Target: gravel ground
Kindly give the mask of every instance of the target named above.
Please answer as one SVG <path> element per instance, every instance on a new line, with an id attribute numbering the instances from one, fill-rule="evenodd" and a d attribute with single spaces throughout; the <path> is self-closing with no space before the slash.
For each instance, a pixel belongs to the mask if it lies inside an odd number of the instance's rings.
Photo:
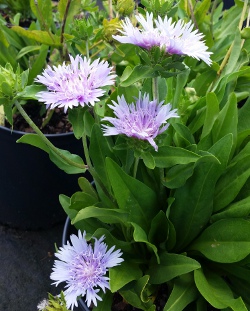
<path id="1" fill-rule="evenodd" d="M 0 311 L 33 311 L 37 310 L 37 304 L 43 299 L 47 297 L 47 293 L 58 294 L 61 289 L 51 285 L 50 274 L 54 259 L 55 243 L 60 247 L 64 223 L 61 223 L 49 229 L 36 231 L 30 231 L 15 229 L 4 226 L 0 226 Z"/>

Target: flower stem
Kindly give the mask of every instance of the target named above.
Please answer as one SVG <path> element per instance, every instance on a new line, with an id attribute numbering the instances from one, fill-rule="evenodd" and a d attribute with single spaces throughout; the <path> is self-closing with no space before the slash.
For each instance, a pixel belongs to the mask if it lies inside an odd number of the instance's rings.
<path id="1" fill-rule="evenodd" d="M 135 160 L 133 170 L 133 177 L 136 178 L 138 166 L 140 158 L 139 157 L 135 157 Z"/>
<path id="2" fill-rule="evenodd" d="M 159 96 L 158 83 L 158 77 L 154 77 L 153 79 L 152 77 L 152 90 L 153 100 L 157 99 L 156 100 L 158 101 L 159 100 Z"/>
<path id="3" fill-rule="evenodd" d="M 56 148 L 49 140 L 41 131 L 30 118 L 21 105 L 18 101 L 15 101 L 15 105 L 23 117 L 26 121 L 32 128 L 45 144 L 57 155 L 64 161 L 68 164 L 78 168 L 85 169 L 86 169 L 86 165 L 83 165 L 75 162 L 71 160 L 65 156 L 61 153 L 60 149 Z"/>

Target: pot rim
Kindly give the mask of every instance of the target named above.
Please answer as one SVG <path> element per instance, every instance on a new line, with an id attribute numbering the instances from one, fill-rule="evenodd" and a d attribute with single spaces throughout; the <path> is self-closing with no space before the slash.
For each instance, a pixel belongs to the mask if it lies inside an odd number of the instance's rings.
<path id="1" fill-rule="evenodd" d="M 29 133 L 21 131 L 15 130 L 13 130 L 7 127 L 0 125 L 0 129 L 4 131 L 14 133 L 14 134 L 22 136 L 26 134 L 36 134 L 35 132 L 33 133 Z M 43 134 L 47 137 L 51 137 L 66 136 L 74 135 L 74 133 L 72 132 L 67 132 L 65 133 L 49 134 Z"/>

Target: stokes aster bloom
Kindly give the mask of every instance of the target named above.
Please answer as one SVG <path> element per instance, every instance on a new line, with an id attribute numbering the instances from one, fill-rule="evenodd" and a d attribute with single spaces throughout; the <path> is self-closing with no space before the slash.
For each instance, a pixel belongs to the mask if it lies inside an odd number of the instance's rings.
<path id="1" fill-rule="evenodd" d="M 104 136 L 123 134 L 129 137 L 134 137 L 143 140 L 147 140 L 154 148 L 157 152 L 158 148 L 154 140 L 156 136 L 164 132 L 169 126 L 169 124 L 162 125 L 167 122 L 168 119 L 173 118 L 180 117 L 176 114 L 177 109 L 171 110 L 171 104 L 163 105 L 164 101 L 158 103 L 157 100 L 149 101 L 149 94 L 144 94 L 143 98 L 140 93 L 136 103 L 128 104 L 125 99 L 124 96 L 120 97 L 118 95 L 118 103 L 112 101 L 114 105 L 108 105 L 114 112 L 117 118 L 109 117 L 105 117 L 101 120 L 108 121 L 115 126 L 114 127 L 103 125 Z"/>
<path id="2" fill-rule="evenodd" d="M 161 47 L 168 54 L 188 55 L 189 56 L 203 61 L 209 65 L 212 63 L 210 56 L 212 53 L 207 51 L 207 47 L 202 39 L 205 36 L 199 33 L 197 29 L 193 31 L 194 25 L 190 22 L 186 24 L 180 20 L 176 23 L 172 22 L 172 18 L 165 17 L 163 21 L 159 15 L 157 20 L 153 20 L 153 14 L 146 13 L 146 18 L 140 14 L 136 17 L 141 26 L 141 30 L 134 26 L 128 17 L 122 22 L 123 30 L 118 30 L 124 35 L 122 36 L 117 35 L 112 37 L 122 43 L 130 43 L 149 50 L 155 46 Z M 156 27 L 153 27 L 155 23 Z"/>
<path id="3" fill-rule="evenodd" d="M 81 234 L 80 229 L 77 236 L 73 234 L 70 237 L 72 245 L 69 242 L 59 249 L 59 250 L 55 255 L 59 260 L 55 261 L 51 278 L 56 286 L 61 282 L 66 282 L 66 289 L 64 292 L 67 308 L 71 308 L 73 311 L 73 307 L 78 305 L 77 300 L 78 296 L 86 296 L 87 305 L 90 306 L 92 302 L 97 306 L 97 300 L 102 300 L 98 294 L 99 290 L 97 287 L 99 287 L 105 292 L 105 288 L 109 289 L 109 279 L 106 275 L 108 269 L 120 264 L 123 260 L 121 257 L 122 252 L 119 250 L 114 251 L 114 246 L 107 250 L 107 246 L 103 241 L 105 237 L 103 235 L 99 240 L 95 239 L 94 247 L 85 240 L 86 231 Z"/>
<path id="4" fill-rule="evenodd" d="M 79 105 L 83 106 L 88 105 L 94 105 L 105 92 L 102 87 L 113 84 L 116 75 L 112 73 L 112 67 L 109 67 L 108 61 L 101 61 L 98 59 L 92 62 L 85 57 L 83 58 L 78 54 L 75 59 L 70 55 L 70 64 L 66 65 L 65 63 L 56 67 L 57 66 L 49 67 L 44 70 L 42 75 L 38 75 L 35 81 L 44 84 L 47 88 L 48 91 L 44 91 L 38 92 L 37 97 L 39 101 L 44 102 L 47 106 L 47 108 L 64 107 L 64 111 L 66 112 L 68 108 L 72 108 Z"/>

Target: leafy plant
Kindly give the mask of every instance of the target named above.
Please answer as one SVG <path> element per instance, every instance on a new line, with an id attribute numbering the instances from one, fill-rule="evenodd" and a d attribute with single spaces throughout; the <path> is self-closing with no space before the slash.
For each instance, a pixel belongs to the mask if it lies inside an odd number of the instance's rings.
<path id="1" fill-rule="evenodd" d="M 47 93 L 36 93 L 34 85 L 24 88 L 23 92 L 16 96 L 17 101 L 28 96 L 47 97 L 64 89 L 71 90 L 58 74 L 59 68 L 61 73 L 70 72 L 67 79 L 76 87 L 70 96 L 46 102 L 53 106 L 62 105 L 69 113 L 76 139 L 82 139 L 85 160 L 52 146 L 36 128 L 37 135 L 24 135 L 19 142 L 32 144 L 47 152 L 54 163 L 68 173 L 83 173 L 87 170 L 93 175 L 94 187 L 84 176 L 79 178 L 79 190 L 70 197 L 60 195 L 60 203 L 77 229 L 99 240 L 103 235 L 109 247 L 115 246 L 122 251 L 124 262 L 109 269 L 110 291 L 100 298 L 104 300 L 98 302 L 93 298 L 93 310 L 111 310 L 112 294 L 119 292 L 125 301 L 138 309 L 148 311 L 156 310 L 155 302 L 159 293 L 165 290 L 166 301 L 163 310 L 208 310 L 215 309 L 240 311 L 250 310 L 249 258 L 250 252 L 249 191 L 250 171 L 249 141 L 250 125 L 249 91 L 248 87 L 250 79 L 249 54 L 250 50 L 249 31 L 248 1 L 238 1 L 229 11 L 223 11 L 223 4 L 216 1 L 191 1 L 181 0 L 178 4 L 168 1 L 143 1 L 144 8 L 139 11 L 145 15 L 133 15 L 122 23 L 108 44 L 101 39 L 100 46 L 106 45 L 104 49 L 99 49 L 100 30 L 94 19 L 76 25 L 83 36 L 73 32 L 74 38 L 66 35 L 72 54 L 69 64 L 54 68 L 53 74 L 42 84 L 47 86 Z M 102 58 L 105 67 L 107 54 L 116 72 L 116 84 L 111 87 L 111 66 L 102 71 L 98 58 Z M 198 36 L 198 29 L 205 35 L 196 41 L 183 42 L 192 31 Z M 163 121 L 159 121 L 160 109 L 163 105 L 170 115 Z M 164 21 L 157 15 L 167 9 L 172 19 Z M 56 91 L 50 89 L 50 78 L 57 81 L 59 86 Z M 164 37 L 166 22 L 176 36 L 171 37 L 171 31 Z M 195 30 L 184 28 L 191 19 Z M 74 53 L 78 50 L 86 53 L 87 59 Z M 165 131 L 154 132 L 156 123 Z M 18 101 L 14 104 L 25 117 Z M 92 40 L 98 42 L 97 46 L 92 46 Z M 135 16 L 141 27 L 139 32 Z M 84 92 L 91 96 L 87 101 Z M 82 40 L 88 41 L 85 48 Z M 181 36 L 175 34 L 182 29 Z M 205 49 L 203 39 L 210 52 Z M 242 29 L 244 20 L 247 26 Z M 148 48 L 148 41 L 153 45 Z M 195 54 L 202 50 L 203 54 Z"/>

